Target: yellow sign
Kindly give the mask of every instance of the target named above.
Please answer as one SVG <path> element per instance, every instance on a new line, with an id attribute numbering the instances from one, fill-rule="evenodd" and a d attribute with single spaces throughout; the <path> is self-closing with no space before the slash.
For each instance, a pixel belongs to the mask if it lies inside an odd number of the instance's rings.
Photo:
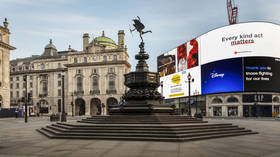
<path id="1" fill-rule="evenodd" d="M 182 96 L 185 94 L 183 93 L 176 93 L 178 94 L 173 94 L 169 95 L 169 97 L 173 97 Z"/>
<path id="2" fill-rule="evenodd" d="M 175 74 L 172 78 L 171 80 L 173 84 L 174 83 L 178 85 L 179 84 L 181 80 L 181 76 L 177 74 Z"/>

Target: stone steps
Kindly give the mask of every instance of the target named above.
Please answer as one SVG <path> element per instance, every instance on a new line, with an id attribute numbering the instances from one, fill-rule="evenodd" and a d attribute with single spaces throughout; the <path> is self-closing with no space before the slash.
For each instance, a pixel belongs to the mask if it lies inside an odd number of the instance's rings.
<path id="1" fill-rule="evenodd" d="M 47 126 L 37 130 L 38 131 L 43 134 L 50 138 L 79 139 L 97 139 L 120 140 L 141 140 L 148 141 L 146 140 L 155 141 L 184 141 L 205 139 L 223 137 L 255 134 L 257 133 L 228 123 L 210 124 L 206 121 L 202 121 L 202 119 L 198 119 L 186 116 L 125 116 L 95 116 L 90 118 L 82 119 L 81 121 L 77 121 L 77 123 L 58 123 Z"/>
<path id="2" fill-rule="evenodd" d="M 143 136 L 106 136 L 102 135 L 98 136 L 80 135 L 82 134 L 68 136 L 64 134 L 58 135 L 48 131 L 47 130 L 42 128 L 37 130 L 39 132 L 50 138 L 63 139 L 86 139 L 105 140 L 128 140 L 147 141 L 157 141 L 176 142 L 185 141 L 200 140 L 216 138 L 245 135 L 256 134 L 256 132 L 253 132 L 249 130 L 240 132 L 241 131 L 231 132 L 221 132 L 214 134 L 201 134 L 197 136 L 184 136 L 186 137 L 180 136 L 176 136 L 178 137 L 172 136 L 174 137 L 156 136 L 149 137 Z"/>

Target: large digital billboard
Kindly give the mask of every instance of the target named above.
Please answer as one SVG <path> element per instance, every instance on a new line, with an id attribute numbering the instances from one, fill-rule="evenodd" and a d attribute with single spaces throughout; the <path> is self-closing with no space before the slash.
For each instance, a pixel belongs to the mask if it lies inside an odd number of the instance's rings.
<path id="1" fill-rule="evenodd" d="M 194 67 L 185 71 L 179 72 L 165 77 L 161 77 L 160 80 L 161 81 L 163 82 L 163 89 L 161 90 L 159 90 L 159 92 L 163 92 L 163 96 L 167 99 L 169 98 L 180 97 L 188 96 L 189 92 L 188 85 L 188 81 L 187 77 L 189 73 L 192 77 L 191 82 L 191 89 L 190 94 L 192 95 L 196 95 L 201 94 L 201 79 L 200 70 L 201 72 L 200 66 L 196 66 L 198 67 Z"/>
<path id="2" fill-rule="evenodd" d="M 202 94 L 218 93 L 223 92 L 232 92 L 243 91 L 243 81 L 242 58 L 234 58 L 232 59 L 222 60 L 205 64 L 201 66 L 201 76 L 202 84 L 201 82 L 202 88 Z"/>
<path id="3" fill-rule="evenodd" d="M 278 52 L 280 48 L 279 40 L 280 34 L 280 25 L 264 22 L 250 22 L 231 25 L 215 29 L 180 45 L 174 49 L 158 57 L 158 72 L 159 72 L 164 85 L 164 96 L 167 98 L 184 96 L 188 96 L 187 92 L 188 92 L 186 81 L 181 82 L 182 84 L 181 92 L 176 93 L 178 85 L 170 83 L 173 76 L 182 75 L 182 80 L 186 79 L 186 74 L 191 73 L 194 75 L 200 75 L 200 77 L 194 76 L 201 79 L 199 90 L 201 94 L 205 94 L 226 92 L 259 91 L 263 91 L 280 92 L 280 83 L 276 83 L 280 81 L 280 53 Z M 197 88 L 198 84 L 191 84 L 191 91 L 193 86 Z"/>
<path id="4" fill-rule="evenodd" d="M 280 82 L 279 84 L 280 78 L 280 60 L 279 58 L 265 57 L 248 57 L 244 58 L 244 91 L 280 91 Z"/>

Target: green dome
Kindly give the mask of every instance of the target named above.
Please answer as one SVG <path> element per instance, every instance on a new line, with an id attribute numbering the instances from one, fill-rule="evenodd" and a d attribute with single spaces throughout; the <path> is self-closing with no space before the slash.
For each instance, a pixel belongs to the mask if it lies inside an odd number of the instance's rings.
<path id="1" fill-rule="evenodd" d="M 103 43 L 111 44 L 116 45 L 116 44 L 112 39 L 107 37 L 104 35 L 104 30 L 102 33 L 102 36 L 96 37 L 94 40 L 97 42 L 102 44 Z"/>

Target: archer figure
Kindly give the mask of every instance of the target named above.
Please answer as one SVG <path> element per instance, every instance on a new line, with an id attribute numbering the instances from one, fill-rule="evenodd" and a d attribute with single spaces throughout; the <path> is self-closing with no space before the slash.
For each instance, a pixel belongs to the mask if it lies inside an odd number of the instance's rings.
<path id="1" fill-rule="evenodd" d="M 149 32 L 152 33 L 152 31 L 151 30 L 145 31 L 142 30 L 145 28 L 145 27 L 143 23 L 142 24 L 141 20 L 139 16 L 136 17 L 139 19 L 133 19 L 134 24 L 132 25 L 136 28 L 132 29 L 130 29 L 130 31 L 131 33 L 136 30 L 139 32 L 140 37 L 143 43 L 143 40 L 142 35 Z"/>

